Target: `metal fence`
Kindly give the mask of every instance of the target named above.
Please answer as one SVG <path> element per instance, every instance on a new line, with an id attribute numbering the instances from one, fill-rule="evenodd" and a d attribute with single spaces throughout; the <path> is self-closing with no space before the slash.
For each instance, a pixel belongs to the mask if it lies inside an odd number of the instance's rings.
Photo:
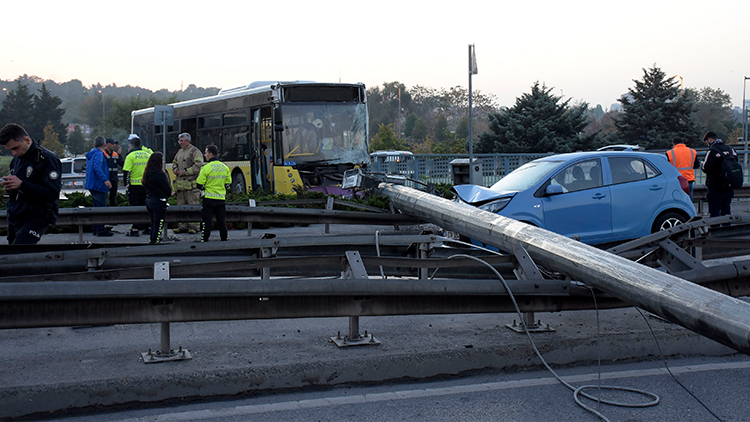
<path id="1" fill-rule="evenodd" d="M 448 154 L 420 155 L 410 155 L 388 156 L 374 157 L 369 167 L 370 171 L 392 174 L 399 174 L 414 179 L 435 184 L 442 183 L 453 184 L 451 161 L 458 159 L 468 159 L 468 155 L 452 155 Z M 482 162 L 482 186 L 490 186 L 512 171 L 526 163 L 536 159 L 552 155 L 552 153 L 537 153 L 535 154 L 478 154 L 474 157 Z M 695 169 L 696 183 L 700 185 L 705 183 L 705 176 L 700 169 Z M 739 162 L 744 166 L 749 152 L 737 149 Z M 697 150 L 700 161 L 705 156 L 706 148 Z M 745 183 L 750 183 L 750 172 L 745 168 Z M 415 182 L 407 182 L 407 186 L 415 187 Z M 664 153 L 664 150 L 656 150 L 647 152 Z"/>

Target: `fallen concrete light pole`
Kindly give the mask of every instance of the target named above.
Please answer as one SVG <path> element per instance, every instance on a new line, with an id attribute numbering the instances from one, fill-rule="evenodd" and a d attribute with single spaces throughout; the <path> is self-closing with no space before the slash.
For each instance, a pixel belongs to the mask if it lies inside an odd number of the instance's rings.
<path id="1" fill-rule="evenodd" d="M 549 269 L 561 272 L 686 328 L 746 354 L 750 354 L 750 304 L 628 260 L 542 229 L 466 205 L 459 204 L 424 192 L 402 186 L 381 184 L 379 192 L 389 198 L 393 206 L 406 214 L 417 217 L 507 251 L 519 246 L 524 248 L 535 261 Z"/>

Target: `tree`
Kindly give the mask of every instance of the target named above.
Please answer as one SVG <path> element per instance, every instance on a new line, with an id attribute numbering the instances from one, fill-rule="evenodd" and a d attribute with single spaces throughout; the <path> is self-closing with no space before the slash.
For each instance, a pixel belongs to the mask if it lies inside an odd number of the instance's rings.
<path id="1" fill-rule="evenodd" d="M 82 154 L 87 150 L 85 149 L 84 136 L 80 128 L 77 124 L 72 132 L 68 135 L 67 147 L 68 151 L 71 155 L 78 155 Z"/>
<path id="2" fill-rule="evenodd" d="M 16 123 L 26 128 L 31 128 L 34 124 L 33 94 L 29 93 L 28 85 L 21 83 L 20 77 L 17 81 L 16 87 L 8 92 L 7 96 L 3 102 L 0 111 L 0 127 L 8 123 Z"/>
<path id="3" fill-rule="evenodd" d="M 55 153 L 58 157 L 63 158 L 65 155 L 65 148 L 63 144 L 59 142 L 58 138 L 58 134 L 55 130 L 53 124 L 49 124 L 44 127 L 43 131 L 44 135 L 44 139 L 41 144 L 46 148 Z"/>
<path id="4" fill-rule="evenodd" d="M 435 137 L 438 142 L 443 141 L 447 139 L 445 134 L 448 132 L 448 123 L 447 119 L 444 114 L 441 113 L 437 118 L 433 131 Z"/>
<path id="5" fill-rule="evenodd" d="M 59 97 L 53 96 L 44 83 L 39 90 L 39 95 L 34 95 L 33 99 L 34 109 L 34 123 L 29 133 L 32 138 L 40 139 L 43 137 L 46 141 L 47 137 L 46 130 L 49 125 L 56 134 L 55 141 L 64 142 L 67 133 L 66 126 L 62 123 L 62 119 L 65 113 L 64 109 L 60 108 L 62 101 Z"/>
<path id="6" fill-rule="evenodd" d="M 377 133 L 370 144 L 370 151 L 372 152 L 380 150 L 400 150 L 404 149 L 403 143 L 397 136 L 393 129 L 392 124 L 387 125 L 381 124 Z"/>
<path id="7" fill-rule="evenodd" d="M 551 94 L 552 89 L 536 81 L 531 88 L 531 93 L 526 93 L 517 99 L 514 107 L 489 115 L 491 133 L 483 132 L 474 148 L 477 153 L 520 153 L 543 152 L 570 152 L 581 148 L 582 143 L 579 135 L 588 123 L 586 117 L 587 103 L 582 103 L 574 107 L 569 106 L 570 99 L 563 101 L 558 97 Z"/>
<path id="8" fill-rule="evenodd" d="M 418 118 L 413 128 L 411 133 L 413 138 L 417 140 L 423 140 L 427 138 L 428 132 L 428 127 L 423 118 Z"/>
<path id="9" fill-rule="evenodd" d="M 406 119 L 404 125 L 404 136 L 408 137 L 412 137 L 412 132 L 418 119 L 418 117 L 415 113 L 411 113 Z"/>
<path id="10" fill-rule="evenodd" d="M 661 69 L 655 65 L 650 69 L 643 69 L 643 81 L 634 80 L 636 87 L 628 89 L 628 94 L 617 100 L 623 105 L 623 112 L 615 122 L 620 143 L 637 144 L 647 149 L 666 149 L 671 147 L 673 138 L 678 136 L 694 142 L 698 135 L 697 129 L 691 118 L 692 102 L 689 96 L 681 96 L 679 87 L 675 77 L 667 79 Z"/>
<path id="11" fill-rule="evenodd" d="M 737 122 L 732 112 L 732 103 L 730 95 L 724 92 L 720 89 L 714 89 L 705 87 L 700 90 L 689 88 L 685 90 L 685 96 L 689 96 L 694 103 L 692 118 L 697 128 L 699 135 L 708 131 L 714 131 L 722 139 L 729 139 L 730 132 L 737 127 Z M 698 138 L 695 145 L 699 145 Z"/>

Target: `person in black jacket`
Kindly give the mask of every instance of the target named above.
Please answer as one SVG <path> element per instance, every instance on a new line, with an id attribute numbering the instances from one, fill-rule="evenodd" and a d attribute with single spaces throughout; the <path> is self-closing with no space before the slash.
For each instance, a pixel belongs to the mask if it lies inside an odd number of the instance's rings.
<path id="1" fill-rule="evenodd" d="M 61 187 L 61 161 L 55 154 L 33 141 L 23 127 L 14 123 L 9 123 L 0 130 L 0 144 L 10 151 L 14 157 L 10 164 L 10 175 L 2 178 L 2 184 L 10 196 L 6 204 L 8 223 L 8 233 L 7 237 L 9 244 L 36 244 L 50 225 L 54 225 L 58 217 L 59 199 Z"/>
<path id="2" fill-rule="evenodd" d="M 168 205 L 166 200 L 175 193 L 171 189 L 171 184 L 167 175 L 163 169 L 164 164 L 162 152 L 154 152 L 148 159 L 144 172 L 143 181 L 143 185 L 146 191 L 146 207 L 150 214 L 151 218 L 151 223 L 150 244 L 158 244 L 161 239 L 161 234 L 164 227 L 165 218 Z"/>
<path id="3" fill-rule="evenodd" d="M 717 217 L 731 214 L 731 202 L 734 195 L 733 189 L 724 182 L 726 182 L 721 175 L 722 160 L 726 157 L 732 157 L 737 160 L 737 154 L 735 150 L 721 141 L 715 132 L 709 131 L 704 135 L 703 140 L 709 147 L 701 167 L 706 176 L 707 198 L 710 217 Z"/>

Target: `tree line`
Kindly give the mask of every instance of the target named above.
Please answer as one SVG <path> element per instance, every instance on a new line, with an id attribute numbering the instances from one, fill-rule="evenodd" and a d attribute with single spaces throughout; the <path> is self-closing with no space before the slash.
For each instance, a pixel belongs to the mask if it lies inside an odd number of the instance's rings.
<path id="1" fill-rule="evenodd" d="M 495 96 L 478 91 L 472 93 L 474 153 L 565 152 L 594 149 L 607 144 L 636 144 L 646 149 L 668 149 L 674 136 L 683 137 L 689 145 L 700 146 L 703 132 L 711 130 L 732 144 L 741 134 L 741 119 L 732 109 L 730 96 L 721 90 L 707 87 L 681 90 L 675 77 L 669 78 L 655 65 L 643 71 L 642 77 L 619 99 L 620 109 L 606 111 L 599 105 L 593 108 L 583 101 L 576 103 L 553 94 L 553 88 L 538 80 L 531 85 L 530 92 L 521 94 L 512 107 L 498 107 Z M 5 96 L 0 109 L 0 126 L 14 121 L 26 127 L 32 137 L 54 151 L 80 154 L 91 148 L 79 126 L 68 135 L 67 126 L 72 123 L 91 126 L 90 139 L 98 135 L 124 140 L 130 130 L 131 111 L 156 105 L 215 95 L 219 88 L 201 88 L 191 85 L 180 91 L 159 90 L 155 92 L 139 87 L 96 84 L 87 88 L 78 79 L 61 84 L 24 75 L 13 81 L 0 81 Z M 394 149 L 429 154 L 467 154 L 469 133 L 468 90 L 460 86 L 437 89 L 417 85 L 410 88 L 397 81 L 367 88 L 370 117 L 371 150 Z"/>

